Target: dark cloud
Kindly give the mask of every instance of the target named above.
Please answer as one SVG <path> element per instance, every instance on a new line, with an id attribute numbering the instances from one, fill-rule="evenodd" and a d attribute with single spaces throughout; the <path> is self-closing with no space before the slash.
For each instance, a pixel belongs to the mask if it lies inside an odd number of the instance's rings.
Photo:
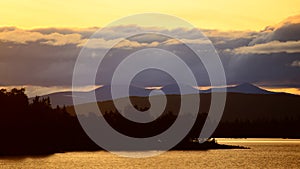
<path id="1" fill-rule="evenodd" d="M 256 44 L 252 46 L 244 46 L 236 48 L 232 51 L 237 54 L 262 54 L 281 53 L 300 53 L 300 41 L 288 41 L 284 42 L 276 41 L 273 41 L 269 42 L 261 44 Z"/>
<path id="2" fill-rule="evenodd" d="M 229 81 L 229 83 L 237 83 L 246 82 L 255 83 L 272 86 L 272 85 L 276 85 L 289 86 L 293 83 L 293 86 L 300 86 L 300 68 L 290 66 L 295 60 L 299 59 L 299 54 L 275 53 L 277 54 L 253 54 L 234 56 L 235 58 L 231 60 L 230 65 L 227 69 L 228 73 L 231 74 Z"/>
<path id="3" fill-rule="evenodd" d="M 267 27 L 264 31 L 260 32 L 257 37 L 252 40 L 249 44 L 250 45 L 265 43 L 273 41 L 287 42 L 288 41 L 295 41 L 300 40 L 300 15 L 299 15 L 287 19 L 274 27 Z"/>
<path id="4" fill-rule="evenodd" d="M 26 44 L 22 44 L 6 43 L 0 42 L 0 71 L 1 83 L 7 85 L 39 85 L 43 86 L 60 85 L 70 85 L 74 63 L 77 56 L 78 56 L 79 50 L 75 45 L 53 46 L 49 45 L 44 45 L 37 42 Z"/>

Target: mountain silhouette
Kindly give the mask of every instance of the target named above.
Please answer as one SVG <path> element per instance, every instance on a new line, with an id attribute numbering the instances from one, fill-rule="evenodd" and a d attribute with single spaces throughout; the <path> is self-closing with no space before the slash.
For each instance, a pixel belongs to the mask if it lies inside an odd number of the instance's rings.
<path id="1" fill-rule="evenodd" d="M 199 93 L 199 90 L 194 88 L 194 87 L 184 84 L 178 84 L 180 85 L 174 84 L 168 84 L 170 85 L 163 86 L 161 90 L 166 94 L 184 94 L 182 95 L 189 94 L 194 94 Z M 180 92 L 180 87 L 183 90 L 181 91 Z"/>
<path id="2" fill-rule="evenodd" d="M 233 93 L 237 93 L 252 94 L 274 94 L 277 92 L 272 92 L 262 89 L 261 88 L 250 83 L 242 83 L 242 84 L 231 87 L 228 87 L 226 88 L 227 92 Z M 224 91 L 224 88 L 216 88 L 212 89 L 216 92 L 220 91 Z M 210 89 L 201 91 L 203 93 L 209 93 L 213 90 Z"/>
<path id="3" fill-rule="evenodd" d="M 87 92 L 76 92 L 72 93 L 71 91 L 67 92 L 59 92 L 41 96 L 41 98 L 45 98 L 49 97 L 51 101 L 53 107 L 66 105 L 73 105 L 73 101 L 72 97 L 76 97 L 79 103 L 79 104 L 83 104 L 87 103 L 94 102 L 93 98 L 93 94 L 95 91 L 96 101 L 108 101 L 113 99 L 111 92 L 112 85 L 105 85 L 94 90 Z M 212 89 L 204 90 L 199 90 L 191 86 L 184 84 L 170 84 L 162 87 L 161 90 L 165 95 L 174 95 L 179 94 L 183 95 L 190 94 L 207 93 L 211 93 Z M 244 83 L 233 87 L 227 87 L 227 92 L 232 93 L 255 94 L 278 94 L 275 92 L 271 92 L 260 88 L 252 84 L 248 83 Z M 147 97 L 150 95 L 151 89 L 146 89 L 142 87 L 130 86 L 129 89 L 129 96 L 134 96 Z M 116 90 L 115 94 L 114 99 L 126 97 L 128 96 L 125 85 L 114 85 L 114 90 Z M 224 91 L 224 88 L 213 88 L 214 92 L 220 92 Z M 181 87 L 182 91 L 179 91 Z M 29 99 L 32 100 L 33 98 Z"/>
<path id="4" fill-rule="evenodd" d="M 98 88 L 94 90 L 86 92 L 73 92 L 73 93 L 70 91 L 53 93 L 46 95 L 41 96 L 41 98 L 50 98 L 52 105 L 52 107 L 68 105 L 73 105 L 73 98 L 71 97 L 76 97 L 76 100 L 81 104 L 87 103 L 94 102 L 94 99 L 93 95 L 95 91 L 96 100 L 99 101 L 106 101 L 111 100 L 113 99 L 111 92 L 112 85 L 107 85 Z M 132 96 L 143 96 L 141 97 L 147 96 L 150 94 L 151 90 L 147 90 L 144 88 L 139 87 L 135 86 L 130 86 L 129 89 L 129 95 Z M 126 88 L 128 88 L 124 85 L 115 85 L 114 84 L 113 89 L 117 91 L 115 92 L 116 96 L 114 98 L 121 98 L 129 96 L 126 92 Z M 31 102 L 33 98 L 30 98 Z"/>

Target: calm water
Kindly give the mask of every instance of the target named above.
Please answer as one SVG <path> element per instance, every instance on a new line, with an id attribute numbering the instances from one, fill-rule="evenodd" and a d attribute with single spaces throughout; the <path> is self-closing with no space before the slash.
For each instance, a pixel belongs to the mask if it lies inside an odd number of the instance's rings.
<path id="1" fill-rule="evenodd" d="M 158 156 L 148 158 L 140 159 L 124 158 L 104 151 L 96 152 L 77 152 L 58 154 L 45 157 L 6 157 L 0 157 L 0 168 L 40 168 L 70 168 L 74 169 L 81 168 L 123 168 L 127 169 L 134 168 L 210 168 L 300 168 L 300 140 L 272 139 L 217 139 L 219 143 L 222 143 L 234 145 L 243 145 L 251 148 L 252 149 L 240 150 L 220 150 L 198 151 L 170 151 Z"/>

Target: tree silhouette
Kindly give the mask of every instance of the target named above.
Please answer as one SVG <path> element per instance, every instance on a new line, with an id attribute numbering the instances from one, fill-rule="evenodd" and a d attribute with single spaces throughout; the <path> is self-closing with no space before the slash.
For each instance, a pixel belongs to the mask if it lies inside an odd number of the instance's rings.
<path id="1" fill-rule="evenodd" d="M 66 106 L 53 108 L 49 97 L 43 98 L 38 96 L 30 100 L 25 93 L 25 88 L 20 89 L 13 89 L 9 91 L 1 88 L 0 93 L 0 155 L 17 155 L 40 154 L 47 154 L 56 152 L 88 150 L 101 150 L 86 134 L 79 123 L 75 114 L 70 115 L 67 111 L 69 107 Z M 240 98 L 247 98 L 249 100 L 253 99 L 255 104 L 259 105 L 256 100 L 255 95 L 243 95 L 231 94 L 235 97 L 229 99 L 230 105 L 225 107 L 224 117 L 212 137 L 236 137 L 240 138 L 245 137 L 270 137 L 299 138 L 300 124 L 299 126 L 300 116 L 295 117 L 283 116 L 284 118 L 278 119 L 262 117 L 257 119 L 248 119 L 237 117 L 233 120 L 226 120 L 227 114 L 235 110 L 232 106 L 240 108 L 243 103 Z M 107 109 L 102 108 L 100 103 L 101 112 L 106 112 L 101 115 L 87 112 L 83 117 L 92 119 L 103 118 L 116 130 L 128 136 L 140 138 L 150 137 L 162 133 L 172 125 L 178 116 L 178 112 L 172 111 L 169 107 L 171 103 L 177 109 L 180 105 L 180 100 L 168 103 L 164 112 L 156 119 L 149 123 L 137 123 L 128 120 L 118 112 L 116 108 L 112 105 L 107 103 Z M 191 118 L 195 118 L 196 122 L 189 133 L 186 136 L 174 149 L 194 149 L 225 148 L 211 141 L 200 145 L 193 142 L 199 135 L 206 119 L 209 108 L 209 104 L 210 96 L 204 95 L 201 99 L 200 113 L 195 117 L 185 113 L 182 117 L 186 123 L 191 123 Z M 137 98 L 136 96 L 134 107 L 139 110 L 146 112 L 149 108 L 145 102 L 146 98 Z M 237 101 L 240 105 L 233 104 L 232 99 L 237 96 Z M 262 96 L 271 99 L 273 98 L 269 96 Z M 300 97 L 297 97 L 294 102 L 298 101 Z M 254 111 L 253 107 L 248 109 Z M 126 113 L 131 113 L 129 109 Z M 246 108 L 245 111 L 250 111 Z"/>

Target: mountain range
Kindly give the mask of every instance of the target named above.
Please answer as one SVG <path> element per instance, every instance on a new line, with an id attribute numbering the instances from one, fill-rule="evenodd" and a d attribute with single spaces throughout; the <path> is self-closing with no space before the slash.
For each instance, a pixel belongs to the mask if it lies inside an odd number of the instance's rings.
<path id="1" fill-rule="evenodd" d="M 294 126 L 300 117 L 298 104 L 300 101 L 300 96 L 286 93 L 280 93 L 268 91 L 254 85 L 247 83 L 246 83 L 235 86 L 226 88 L 227 94 L 225 106 L 222 118 L 223 123 L 241 122 L 245 123 L 250 122 L 254 122 L 264 126 L 266 122 L 274 123 L 272 127 L 276 126 L 277 122 L 289 124 L 291 122 Z M 200 95 L 200 102 L 199 113 L 205 113 L 209 112 L 211 104 L 211 91 L 215 92 L 216 96 L 224 90 L 221 88 L 217 88 L 205 90 L 197 90 L 196 88 L 186 85 L 180 84 L 180 88 L 182 89 L 182 94 L 180 94 L 178 85 L 174 84 L 163 86 L 160 90 L 166 94 L 167 100 L 165 111 L 176 113 L 180 107 L 181 95 L 185 95 L 188 97 L 195 95 Z M 146 109 L 150 107 L 149 99 L 148 95 L 158 95 L 162 93 L 151 92 L 159 90 L 150 90 L 134 86 L 130 86 L 129 94 L 131 103 L 141 109 Z M 101 107 L 101 112 L 116 112 L 116 108 L 110 93 L 111 86 L 105 86 L 95 90 L 98 106 Z M 44 96 L 42 97 L 50 97 L 53 106 L 60 105 L 66 105 L 67 111 L 71 114 L 76 114 L 72 101 L 71 92 L 64 92 L 62 93 L 56 93 Z M 85 97 L 85 98 L 79 107 L 87 108 L 93 101 L 88 99 L 94 91 L 88 92 L 75 92 L 72 97 Z M 118 94 L 116 101 L 119 103 L 124 103 L 126 94 L 125 86 L 119 85 L 121 86 L 115 86 Z M 293 126 L 282 126 L 282 123 L 278 128 L 288 128 Z M 295 129 L 299 129 L 299 125 L 297 125 Z M 152 100 L 159 97 L 154 96 Z"/>
<path id="2" fill-rule="evenodd" d="M 98 102 L 111 100 L 113 99 L 126 97 L 127 95 L 126 90 L 126 86 L 122 85 L 110 86 L 112 85 L 107 85 L 98 88 L 94 90 L 87 92 L 72 92 L 70 91 L 53 93 L 41 96 L 42 98 L 49 97 L 51 101 L 53 107 L 60 106 L 64 106 L 73 105 L 73 101 L 72 97 L 76 97 L 79 103 L 82 104 L 92 102 L 94 101 L 92 95 L 94 91 L 95 93 L 96 99 Z M 191 86 L 183 84 L 178 85 L 176 84 L 168 84 L 170 85 L 163 86 L 160 90 L 167 95 L 175 95 L 182 94 L 180 95 L 192 94 L 211 93 L 212 89 L 203 90 L 199 90 Z M 231 87 L 226 87 L 227 92 L 232 93 L 255 94 L 276 94 L 278 93 L 265 90 L 259 87 L 249 83 L 245 83 Z M 151 92 L 153 91 L 157 91 L 157 89 L 146 89 L 141 87 L 135 86 L 129 86 L 129 96 L 135 96 L 146 97 L 150 95 L 150 94 L 155 95 L 160 94 L 160 92 Z M 213 92 L 220 92 L 224 91 L 224 88 L 213 88 Z M 115 91 L 117 91 L 113 98 L 112 96 L 111 91 L 112 86 Z M 180 92 L 179 85 L 182 90 Z"/>

